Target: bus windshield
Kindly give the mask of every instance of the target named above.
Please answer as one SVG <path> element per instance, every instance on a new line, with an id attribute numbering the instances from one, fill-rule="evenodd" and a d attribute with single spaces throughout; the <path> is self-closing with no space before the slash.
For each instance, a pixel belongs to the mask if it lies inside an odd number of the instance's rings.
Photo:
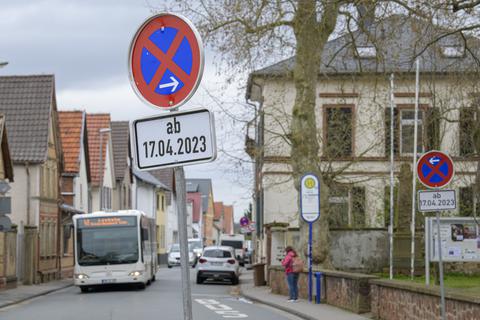
<path id="1" fill-rule="evenodd" d="M 101 221 L 100 218 L 91 218 L 79 220 L 77 235 L 78 264 L 82 266 L 105 265 L 117 264 L 136 263 L 139 259 L 138 236 L 138 231 L 135 217 L 122 217 L 123 224 L 114 224 L 118 221 L 107 220 Z M 92 220 L 90 221 L 81 221 L 83 220 Z"/>

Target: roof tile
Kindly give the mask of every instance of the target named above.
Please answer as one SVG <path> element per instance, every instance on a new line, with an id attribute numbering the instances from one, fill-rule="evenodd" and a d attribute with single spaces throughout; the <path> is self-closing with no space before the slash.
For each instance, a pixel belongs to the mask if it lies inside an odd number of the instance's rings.
<path id="1" fill-rule="evenodd" d="M 64 172 L 69 173 L 79 173 L 80 165 L 80 154 L 85 113 L 82 111 L 59 111 L 59 119 L 60 135 L 64 160 Z"/>
<path id="2" fill-rule="evenodd" d="M 54 93 L 55 81 L 53 75 L 32 75 L 30 76 L 4 76 L 0 77 L 0 113 L 5 113 L 9 144 L 11 151 L 11 156 L 14 162 L 44 162 L 47 156 L 49 123 L 50 116 L 54 105 Z"/>

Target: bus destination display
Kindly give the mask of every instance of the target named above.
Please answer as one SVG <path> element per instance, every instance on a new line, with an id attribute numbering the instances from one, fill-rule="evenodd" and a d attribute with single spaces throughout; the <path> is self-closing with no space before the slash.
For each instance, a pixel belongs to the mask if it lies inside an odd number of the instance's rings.
<path id="1" fill-rule="evenodd" d="M 93 228 L 102 227 L 121 226 L 125 227 L 130 226 L 136 226 L 136 217 L 109 217 L 95 218 L 90 218 L 78 219 L 78 228 Z"/>

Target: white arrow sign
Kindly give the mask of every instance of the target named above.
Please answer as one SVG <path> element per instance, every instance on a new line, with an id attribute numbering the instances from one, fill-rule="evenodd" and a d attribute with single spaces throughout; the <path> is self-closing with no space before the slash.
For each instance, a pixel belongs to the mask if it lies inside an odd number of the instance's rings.
<path id="1" fill-rule="evenodd" d="M 176 78 L 172 76 L 169 78 L 173 81 L 170 83 L 160 84 L 159 87 L 161 89 L 165 88 L 172 87 L 171 92 L 174 92 L 176 89 L 179 83 L 176 79 Z"/>
<path id="2" fill-rule="evenodd" d="M 433 157 L 429 160 L 430 164 L 435 165 L 436 162 L 437 164 L 440 160 L 439 158 Z"/>

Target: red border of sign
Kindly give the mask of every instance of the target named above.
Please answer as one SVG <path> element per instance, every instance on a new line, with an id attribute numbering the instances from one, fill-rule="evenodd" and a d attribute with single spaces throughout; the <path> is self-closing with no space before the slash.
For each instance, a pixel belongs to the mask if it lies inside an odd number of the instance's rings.
<path id="1" fill-rule="evenodd" d="M 449 155 L 443 152 L 435 150 L 432 150 L 422 155 L 419 159 L 417 163 L 417 176 L 422 184 L 429 188 L 440 188 L 448 185 L 451 181 L 454 175 L 454 169 L 453 162 Z M 426 180 L 421 171 L 421 165 L 428 163 L 426 159 L 431 157 L 436 156 L 443 160 L 447 162 L 451 169 L 443 182 L 439 183 L 431 183 Z"/>
<path id="2" fill-rule="evenodd" d="M 163 13 L 154 16 L 145 21 L 136 33 L 132 41 L 129 56 L 129 68 L 130 78 L 132 86 L 139 97 L 149 104 L 156 108 L 167 109 L 176 108 L 185 103 L 193 94 L 196 90 L 200 82 L 203 72 L 204 59 L 203 56 L 203 47 L 201 39 L 194 26 L 185 18 L 179 15 L 168 13 Z M 162 27 L 172 27 L 178 29 L 180 34 L 184 35 L 190 44 L 192 51 L 192 69 L 190 75 L 186 75 L 181 68 L 177 66 L 173 66 L 171 71 L 180 78 L 184 85 L 179 91 L 169 95 L 161 95 L 154 92 L 156 83 L 161 79 L 152 79 L 149 86 L 144 80 L 141 71 L 141 52 L 143 47 L 149 42 L 148 37 L 155 31 Z M 163 57 L 158 60 L 173 58 L 171 53 L 164 54 L 160 49 L 157 50 Z M 184 38 L 177 36 L 178 40 Z M 181 43 L 177 40 L 177 46 Z M 183 73 L 183 77 L 177 75 Z"/>

